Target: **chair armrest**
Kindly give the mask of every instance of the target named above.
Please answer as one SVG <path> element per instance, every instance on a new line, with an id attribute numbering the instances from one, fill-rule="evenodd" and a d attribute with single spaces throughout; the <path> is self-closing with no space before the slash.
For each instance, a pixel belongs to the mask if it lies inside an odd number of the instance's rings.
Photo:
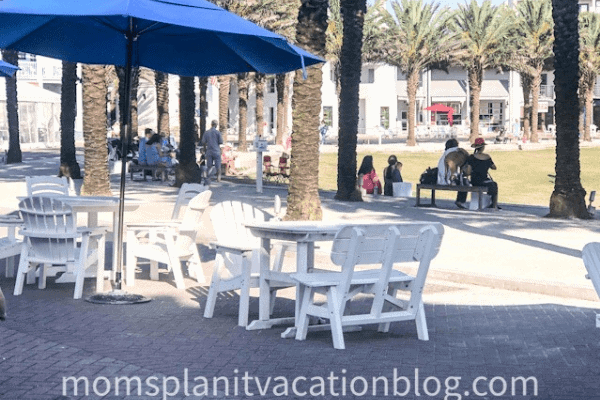
<path id="1" fill-rule="evenodd" d="M 107 228 L 105 227 L 96 227 L 92 228 L 86 227 L 78 227 L 77 230 L 78 233 L 88 235 L 92 237 L 105 235 L 107 232 Z"/>
<path id="2" fill-rule="evenodd" d="M 125 224 L 125 228 L 128 229 L 138 230 L 155 228 L 172 227 L 177 228 L 181 223 L 177 221 L 157 221 L 155 222 L 141 223 Z"/>
<path id="3" fill-rule="evenodd" d="M 212 242 L 208 244 L 210 248 L 216 250 L 217 252 L 222 251 L 235 254 L 243 255 L 244 253 L 251 252 L 257 248 L 249 247 L 230 245 L 221 244 L 221 243 Z"/>

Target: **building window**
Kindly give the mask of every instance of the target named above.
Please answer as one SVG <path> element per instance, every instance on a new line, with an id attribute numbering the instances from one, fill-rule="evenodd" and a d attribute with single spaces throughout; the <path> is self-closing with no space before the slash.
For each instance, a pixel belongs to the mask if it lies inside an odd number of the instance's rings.
<path id="1" fill-rule="evenodd" d="M 600 7 L 600 0 L 596 0 L 595 5 L 596 9 L 599 9 Z"/>
<path id="2" fill-rule="evenodd" d="M 389 107 L 381 107 L 380 112 L 380 126 L 386 129 L 389 129 L 390 124 L 389 117 Z"/>
<path id="3" fill-rule="evenodd" d="M 331 82 L 335 82 L 336 81 L 335 77 L 335 73 L 334 68 L 331 68 L 330 71 L 330 80 Z"/>
<path id="4" fill-rule="evenodd" d="M 324 106 L 323 109 L 323 119 L 326 125 L 331 127 L 332 125 L 333 127 L 333 107 L 329 106 Z"/>
<path id="5" fill-rule="evenodd" d="M 580 4 L 579 7 L 580 12 L 588 12 L 589 10 L 589 5 L 587 4 Z"/>
<path id="6" fill-rule="evenodd" d="M 268 83 L 268 93 L 275 93 L 275 91 L 276 83 L 275 78 L 269 78 Z"/>
<path id="7" fill-rule="evenodd" d="M 541 77 L 541 85 L 543 86 L 547 85 L 547 74 L 542 74 Z"/>
<path id="8" fill-rule="evenodd" d="M 269 107 L 269 131 L 272 132 L 274 128 L 275 118 L 275 111 L 274 107 Z"/>
<path id="9" fill-rule="evenodd" d="M 397 81 L 405 80 L 405 76 L 403 72 L 402 72 L 400 68 L 396 68 L 397 74 Z"/>

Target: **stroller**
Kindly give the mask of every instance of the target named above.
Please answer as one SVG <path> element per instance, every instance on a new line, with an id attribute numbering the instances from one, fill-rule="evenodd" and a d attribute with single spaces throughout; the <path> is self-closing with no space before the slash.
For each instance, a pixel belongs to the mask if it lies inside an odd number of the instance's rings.
<path id="1" fill-rule="evenodd" d="M 500 132 L 499 133 L 495 138 L 495 139 L 494 143 L 496 144 L 507 143 L 509 140 L 508 136 L 506 134 L 506 129 L 504 128 L 500 128 Z"/>

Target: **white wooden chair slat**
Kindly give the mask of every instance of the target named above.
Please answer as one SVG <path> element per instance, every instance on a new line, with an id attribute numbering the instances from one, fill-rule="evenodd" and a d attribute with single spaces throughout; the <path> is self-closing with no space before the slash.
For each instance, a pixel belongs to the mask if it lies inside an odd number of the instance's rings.
<path id="1" fill-rule="evenodd" d="M 208 190 L 208 186 L 200 184 L 194 183 L 183 183 L 179 190 L 178 196 L 175 203 L 171 219 L 176 220 L 180 219 L 183 215 L 181 211 L 196 195 L 201 193 L 206 190 Z"/>
<path id="2" fill-rule="evenodd" d="M 588 273 L 587 276 L 591 281 L 599 297 L 600 297 L 600 242 L 592 242 L 585 245 L 582 251 L 582 258 L 586 269 Z M 600 320 L 600 314 L 598 314 L 597 321 Z"/>
<path id="3" fill-rule="evenodd" d="M 296 334 L 296 340 L 305 340 L 308 329 L 308 316 L 312 315 L 330 319 L 334 348 L 344 349 L 343 326 L 370 324 L 379 323 L 379 331 L 388 331 L 390 322 L 409 320 L 415 320 L 419 339 L 428 340 L 427 328 L 421 296 L 430 263 L 439 250 L 443 233 L 443 227 L 440 223 L 407 222 L 394 224 L 348 226 L 341 229 L 337 234 L 332 247 L 331 258 L 334 263 L 342 266 L 342 271 L 337 273 L 323 273 L 293 274 L 304 294 Z M 359 293 L 370 293 L 374 295 L 370 312 L 351 316 L 345 315 L 346 303 Z M 393 268 L 394 264 L 418 261 L 419 265 L 416 276 L 410 276 Z M 406 302 L 395 297 L 398 290 L 410 290 L 410 299 Z M 315 304 L 314 293 L 321 293 L 327 296 L 327 302 L 321 305 Z M 379 268 L 355 271 L 356 265 L 379 264 Z"/>
<path id="4" fill-rule="evenodd" d="M 132 224 L 127 224 L 127 246 L 126 285 L 133 285 L 135 278 L 135 269 L 139 258 L 150 260 L 150 279 L 158 279 L 158 263 L 166 264 L 174 275 L 177 289 L 185 289 L 181 267 L 181 261 L 188 261 L 188 273 L 200 283 L 204 283 L 204 275 L 198 250 L 196 240 L 199 230 L 202 229 L 201 219 L 204 212 L 209 205 L 210 198 L 213 193 L 209 190 L 203 190 L 195 196 L 189 202 L 180 221 L 167 224 L 159 222 L 154 225 L 150 223 L 146 223 L 138 225 Z"/>
<path id="5" fill-rule="evenodd" d="M 265 256 L 261 250 L 260 238 L 254 236 L 244 223 L 254 221 L 267 221 L 274 217 L 262 210 L 251 205 L 237 201 L 225 201 L 215 205 L 211 211 L 210 216 L 217 242 L 212 244 L 217 252 L 214 269 L 204 314 L 204 318 L 212 318 L 218 293 L 234 290 L 240 290 L 240 300 L 238 316 L 238 325 L 244 327 L 248 325 L 249 301 L 249 289 L 259 287 L 260 257 Z M 287 247 L 277 244 L 272 270 L 281 271 L 284 253 Z M 272 295 L 279 288 L 294 286 L 290 279 L 290 283 L 278 282 L 272 286 Z M 272 300 L 271 309 L 274 305 Z"/>
<path id="6" fill-rule="evenodd" d="M 74 273 L 76 281 L 74 295 L 75 299 L 81 298 L 86 269 L 92 266 L 96 267 L 97 280 L 103 279 L 104 265 L 104 251 L 96 252 L 93 256 L 95 262 L 91 263 L 89 259 L 88 246 L 90 238 L 98 239 L 99 248 L 104 249 L 105 230 L 97 228 L 93 231 L 88 229 L 77 229 L 74 216 L 71 207 L 52 197 L 29 197 L 20 202 L 19 207 L 24 227 L 20 232 L 24 238 L 21 248 L 21 255 L 14 292 L 15 295 L 20 295 L 23 289 L 25 274 L 28 274 L 28 282 L 39 263 L 39 287 L 44 289 L 48 268 L 54 271 L 61 270 Z M 77 247 L 78 239 L 81 239 L 81 248 Z M 49 266 L 65 265 L 61 268 Z M 101 286 L 98 280 L 97 288 Z"/>
<path id="7" fill-rule="evenodd" d="M 74 186 L 73 181 L 66 177 L 46 176 L 27 176 L 26 179 L 27 193 L 28 197 L 37 196 L 51 197 L 58 196 L 62 196 L 75 195 Z"/>

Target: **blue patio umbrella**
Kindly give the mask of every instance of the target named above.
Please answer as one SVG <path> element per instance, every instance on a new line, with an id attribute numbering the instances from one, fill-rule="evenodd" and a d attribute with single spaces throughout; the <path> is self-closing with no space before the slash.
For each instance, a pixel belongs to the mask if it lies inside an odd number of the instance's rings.
<path id="1" fill-rule="evenodd" d="M 285 73 L 324 61 L 320 58 L 290 44 L 282 37 L 224 10 L 205 0 L 10 0 L 0 2 L 0 47 L 77 62 L 92 64 L 111 64 L 125 67 L 126 98 L 130 99 L 131 72 L 133 67 L 143 66 L 159 71 L 186 76 L 208 76 L 256 71 L 267 74 Z M 119 217 L 117 237 L 117 290 L 121 284 L 121 269 L 125 180 L 125 163 L 122 163 Z M 127 137 L 121 137 L 124 155 L 128 140 L 131 136 L 130 110 L 127 108 L 123 121 Z"/>
<path id="2" fill-rule="evenodd" d="M 0 60 L 0 76 L 9 77 L 13 77 L 17 70 L 20 68 L 12 64 L 6 62 L 2 60 Z"/>

